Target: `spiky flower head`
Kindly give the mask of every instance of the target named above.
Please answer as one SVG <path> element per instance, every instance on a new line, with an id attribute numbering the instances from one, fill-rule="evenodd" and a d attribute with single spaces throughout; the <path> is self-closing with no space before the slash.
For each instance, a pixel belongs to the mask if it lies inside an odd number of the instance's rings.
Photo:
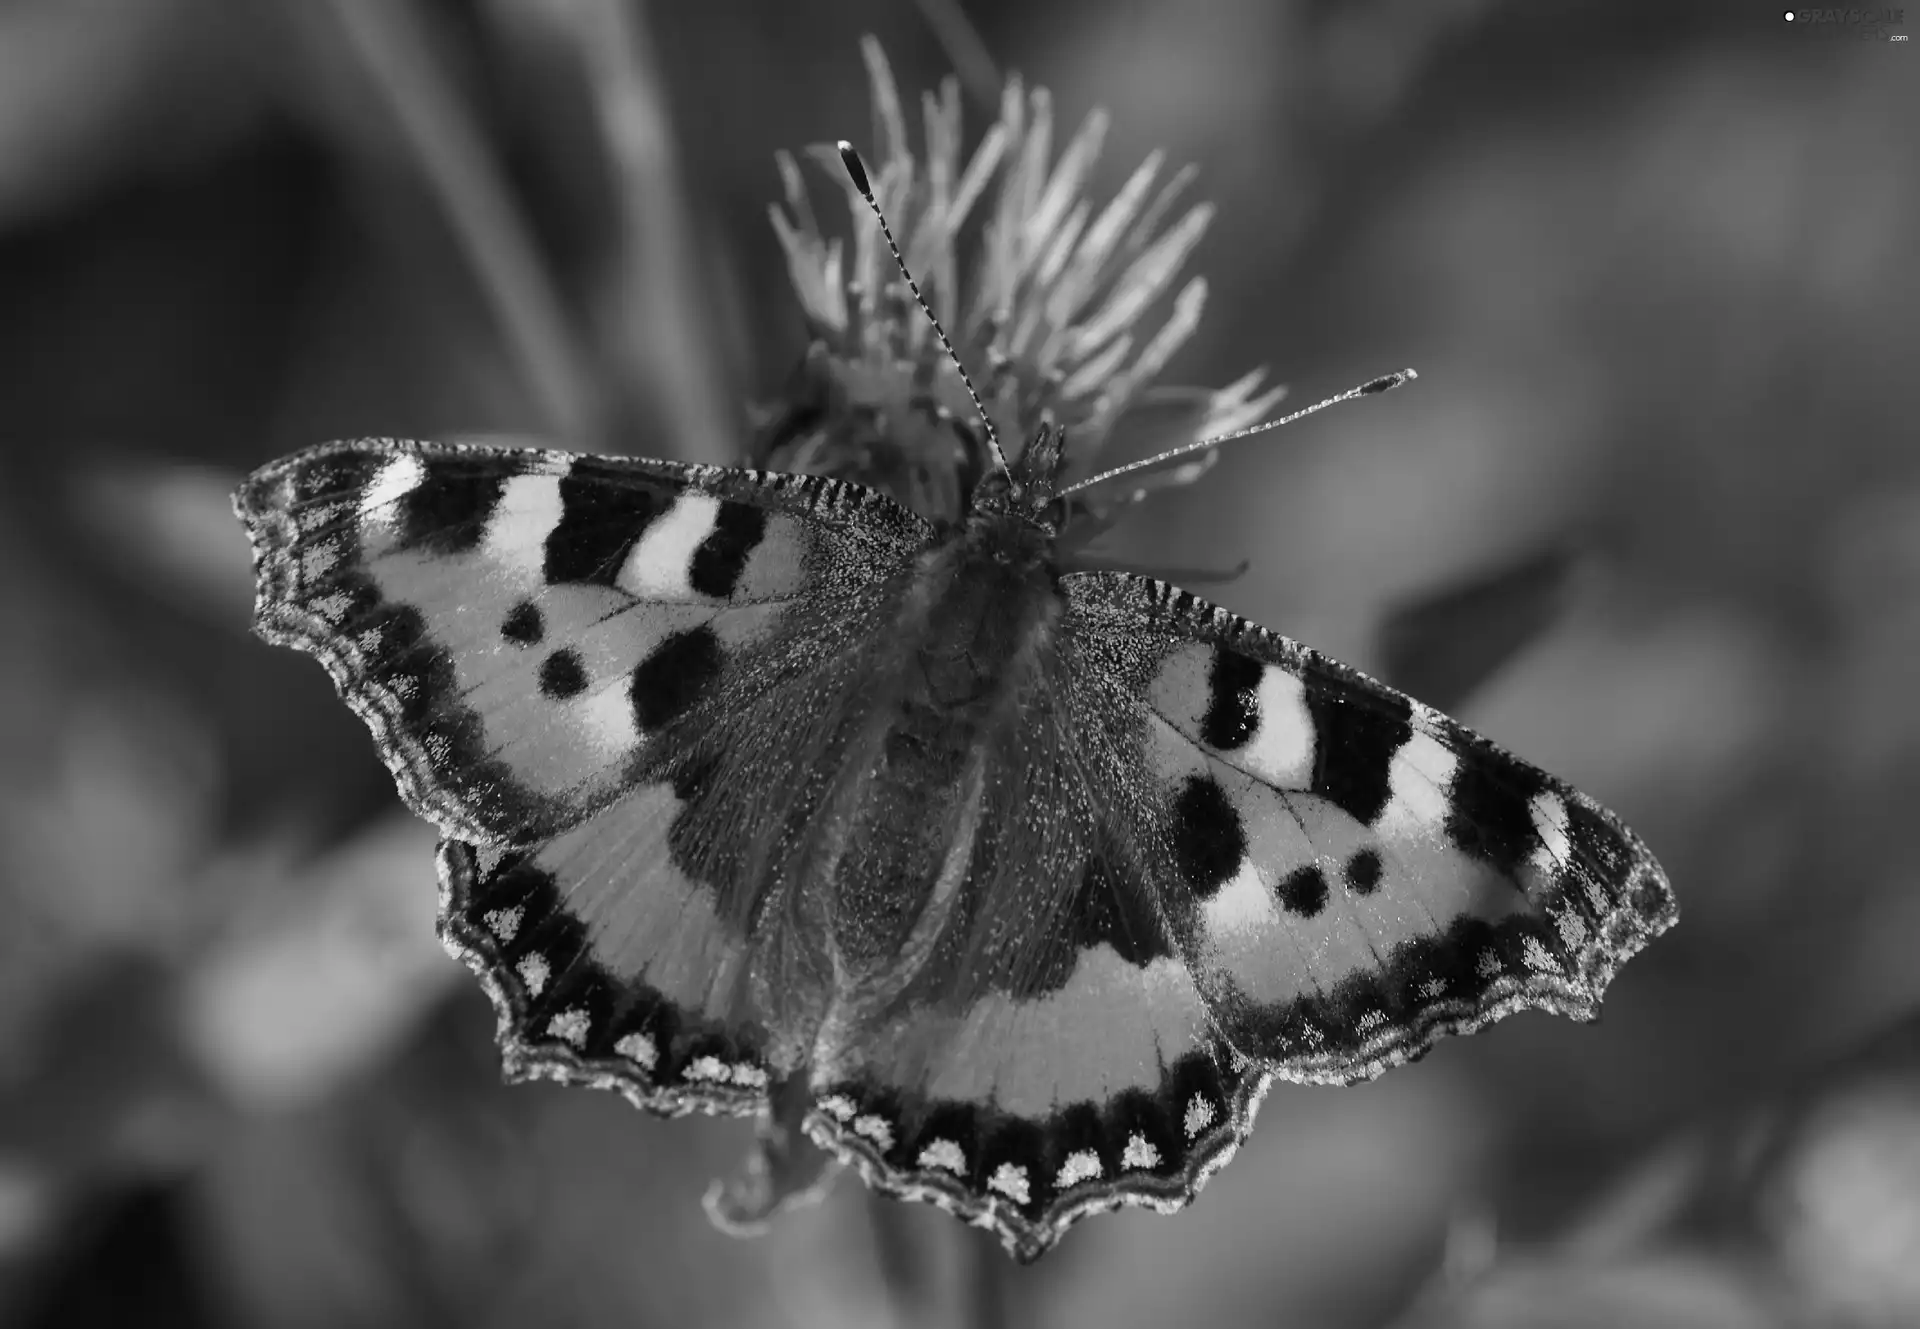
<path id="1" fill-rule="evenodd" d="M 1151 155 L 1098 211 L 1086 188 L 1109 125 L 1105 112 L 1094 110 L 1055 159 L 1052 105 L 1047 91 L 1008 81 L 996 121 L 963 165 L 960 85 L 952 77 L 922 99 L 924 152 L 917 157 L 894 80 L 877 40 L 862 42 L 874 97 L 875 141 L 869 163 L 872 188 L 929 303 L 945 325 L 1011 457 L 1047 423 L 1066 428 L 1066 482 L 1094 475 L 1096 457 L 1167 449 L 1240 428 L 1266 416 L 1285 390 L 1261 391 L 1261 369 L 1219 390 L 1155 386 L 1155 379 L 1197 326 L 1208 292 L 1202 276 L 1175 285 L 1213 215 L 1205 202 L 1177 210 L 1194 173 L 1186 167 L 1163 181 L 1163 154 Z M 770 209 L 813 340 L 806 361 L 757 440 L 754 464 L 851 478 L 887 491 L 931 519 L 957 519 L 986 463 L 984 439 L 963 385 L 899 274 L 865 201 L 848 181 L 836 149 L 823 145 L 806 150 L 844 189 L 852 217 L 852 245 L 822 232 L 796 160 L 778 154 L 787 207 Z M 1215 454 L 1204 450 L 1162 470 L 1132 473 L 1120 493 L 1085 492 L 1083 536 L 1104 528 L 1119 507 L 1164 484 L 1189 482 L 1207 469 Z M 959 260 L 963 235 L 975 237 L 970 263 Z"/>

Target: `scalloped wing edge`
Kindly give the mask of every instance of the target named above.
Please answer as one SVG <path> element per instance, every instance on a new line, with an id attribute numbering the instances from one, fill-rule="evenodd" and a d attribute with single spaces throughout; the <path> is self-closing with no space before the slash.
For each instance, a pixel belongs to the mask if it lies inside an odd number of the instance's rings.
<path id="1" fill-rule="evenodd" d="M 456 851 L 473 849 L 468 841 L 445 836 L 435 853 L 439 880 L 437 934 L 446 952 L 469 968 L 484 990 L 496 1015 L 495 1041 L 501 1050 L 503 1075 L 510 1084 L 538 1080 L 610 1090 L 647 1112 L 668 1118 L 693 1114 L 750 1116 L 770 1109 L 770 1094 L 765 1088 L 730 1085 L 662 1085 L 637 1072 L 624 1059 L 584 1055 L 556 1039 L 538 1039 L 525 1033 L 532 1023 L 531 1002 L 522 982 L 500 955 L 496 940 L 483 930 L 468 926 L 461 918 L 456 902 L 464 887 L 463 870 L 455 860 Z"/>
<path id="2" fill-rule="evenodd" d="M 1522 1010 L 1538 1009 L 1587 1023 L 1599 1018 L 1601 999 L 1619 968 L 1677 921 L 1677 907 L 1664 878 L 1636 840 L 1642 855 L 1624 900 L 1580 953 L 1580 972 L 1569 980 L 1537 975 L 1497 982 L 1475 1003 L 1436 1004 L 1415 1029 L 1392 1032 L 1362 1047 L 1363 1069 L 1355 1074 L 1334 1073 L 1298 1059 L 1250 1064 L 1233 1093 L 1228 1118 L 1191 1144 L 1180 1176 L 1162 1180 L 1134 1174 L 1083 1183 L 1071 1195 L 1055 1202 L 1037 1221 L 1022 1217 L 1015 1206 L 995 1195 L 978 1195 L 955 1178 L 936 1169 L 902 1170 L 886 1162 L 872 1144 L 816 1106 L 804 1120 L 809 1138 L 856 1170 L 867 1185 L 889 1197 L 932 1204 L 956 1218 L 993 1232 L 1013 1259 L 1029 1264 L 1050 1250 L 1072 1226 L 1087 1217 L 1128 1207 L 1148 1208 L 1163 1214 L 1176 1214 L 1194 1201 L 1212 1175 L 1225 1167 L 1251 1133 L 1261 1103 L 1275 1080 L 1301 1084 L 1342 1085 L 1372 1079 L 1395 1067 L 1420 1059 L 1446 1036 L 1472 1034 Z M 1643 889 L 1652 891 L 1660 907 L 1650 923 L 1632 901 Z"/>
<path id="3" fill-rule="evenodd" d="M 364 654 L 347 638 L 316 615 L 302 611 L 292 599 L 291 555 L 300 538 L 295 520 L 285 504 L 261 501 L 300 464 L 347 449 L 348 444 L 329 444 L 301 452 L 252 473 L 232 495 L 232 507 L 249 536 L 255 582 L 252 631 L 261 640 L 311 656 L 321 664 L 342 701 L 366 725 L 406 807 L 445 834 L 477 842 L 487 836 L 465 816 L 453 798 L 435 786 L 425 745 L 405 734 L 403 701 L 371 676 Z"/>

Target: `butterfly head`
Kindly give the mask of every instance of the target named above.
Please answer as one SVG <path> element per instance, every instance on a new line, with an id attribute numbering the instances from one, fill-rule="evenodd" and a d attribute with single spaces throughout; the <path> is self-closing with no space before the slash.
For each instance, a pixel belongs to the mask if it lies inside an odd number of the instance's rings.
<path id="1" fill-rule="evenodd" d="M 1067 506 L 1058 491 L 1064 455 L 1065 431 L 1046 421 L 1012 466 L 991 469 L 974 488 L 970 503 L 972 512 L 997 517 L 1015 517 L 1042 529 L 1050 535 L 1058 535 L 1066 522 Z"/>

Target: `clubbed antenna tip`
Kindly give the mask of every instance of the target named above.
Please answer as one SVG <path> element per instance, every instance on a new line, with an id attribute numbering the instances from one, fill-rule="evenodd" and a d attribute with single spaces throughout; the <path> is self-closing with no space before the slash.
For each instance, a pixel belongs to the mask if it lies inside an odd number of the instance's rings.
<path id="1" fill-rule="evenodd" d="M 1374 395 L 1389 391 L 1417 378 L 1417 373 L 1411 367 L 1375 379 L 1357 388 L 1355 395 Z M 843 150 L 852 151 L 844 143 Z"/>
<path id="2" fill-rule="evenodd" d="M 836 145 L 844 165 L 857 190 L 870 203 L 875 201 L 864 165 L 851 143 L 845 140 L 839 140 Z"/>

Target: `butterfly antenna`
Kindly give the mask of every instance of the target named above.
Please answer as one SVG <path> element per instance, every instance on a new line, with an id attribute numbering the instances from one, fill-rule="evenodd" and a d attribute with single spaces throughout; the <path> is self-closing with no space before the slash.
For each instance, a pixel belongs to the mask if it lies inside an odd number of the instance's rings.
<path id="1" fill-rule="evenodd" d="M 1223 444 L 1278 428 L 1335 405 L 1363 396 L 1387 392 L 1417 378 L 1416 372 L 1409 368 L 1373 380 L 1280 418 L 1195 442 L 1097 474 L 1060 490 L 1060 496 L 1139 470 L 1158 465 L 1172 458 L 1217 447 Z"/>
<path id="2" fill-rule="evenodd" d="M 844 166 L 856 188 L 876 216 L 892 257 L 921 311 L 930 323 L 946 354 L 958 373 L 984 428 L 989 445 L 998 468 L 1005 473 L 1009 468 L 994 426 L 968 374 L 937 317 L 929 306 L 908 267 L 872 190 L 862 161 L 849 141 L 841 140 L 837 144 Z"/>

